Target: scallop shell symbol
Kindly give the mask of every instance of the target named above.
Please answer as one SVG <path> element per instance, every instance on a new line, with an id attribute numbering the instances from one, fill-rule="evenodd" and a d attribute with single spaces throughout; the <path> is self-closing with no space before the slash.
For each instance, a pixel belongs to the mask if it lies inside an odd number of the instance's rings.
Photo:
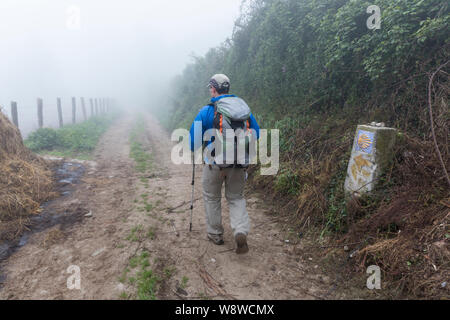
<path id="1" fill-rule="evenodd" d="M 367 149 L 372 143 L 371 139 L 365 134 L 361 134 L 358 139 L 358 144 L 361 149 Z"/>

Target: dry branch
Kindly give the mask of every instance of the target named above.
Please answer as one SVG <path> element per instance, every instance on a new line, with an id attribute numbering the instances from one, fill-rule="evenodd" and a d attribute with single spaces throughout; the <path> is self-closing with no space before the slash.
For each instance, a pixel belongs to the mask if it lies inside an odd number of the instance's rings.
<path id="1" fill-rule="evenodd" d="M 433 80 L 436 74 L 444 67 L 450 62 L 450 60 L 438 67 L 435 72 L 431 75 L 428 85 L 428 105 L 430 118 L 430 122 L 433 139 L 434 144 L 435 148 L 437 154 L 445 175 L 447 180 L 448 185 L 450 186 L 450 178 L 448 173 L 439 148 L 436 137 L 434 126 L 433 114 L 432 109 L 432 98 L 431 93 Z"/>

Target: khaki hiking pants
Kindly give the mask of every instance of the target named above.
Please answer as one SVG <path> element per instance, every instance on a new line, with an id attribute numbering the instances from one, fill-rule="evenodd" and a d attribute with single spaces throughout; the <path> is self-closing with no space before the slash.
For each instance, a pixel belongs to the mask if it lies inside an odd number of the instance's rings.
<path id="1" fill-rule="evenodd" d="M 222 192 L 222 185 L 225 180 L 225 196 L 227 200 L 230 211 L 230 220 L 232 231 L 234 236 L 239 233 L 248 234 L 250 226 L 248 214 L 246 208 L 246 202 L 243 194 L 246 177 L 246 173 L 244 169 L 240 168 L 223 168 L 221 171 L 218 166 L 205 164 L 203 170 L 202 180 L 203 188 L 203 196 L 206 216 L 207 232 L 213 234 L 223 234 L 224 230 L 222 224 L 221 204 Z"/>

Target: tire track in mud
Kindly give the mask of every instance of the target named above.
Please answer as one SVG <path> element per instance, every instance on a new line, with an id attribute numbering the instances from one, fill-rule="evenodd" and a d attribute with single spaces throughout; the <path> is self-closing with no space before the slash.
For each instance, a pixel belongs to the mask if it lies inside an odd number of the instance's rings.
<path id="1" fill-rule="evenodd" d="M 94 161 L 86 164 L 86 172 L 73 193 L 54 201 L 55 210 L 62 211 L 77 208 L 91 213 L 76 224 L 63 228 L 58 225 L 29 237 L 28 243 L 3 263 L 3 270 L 8 275 L 0 292 L 0 299 L 97 299 L 140 298 L 143 288 L 147 291 L 151 279 L 156 281 L 153 293 L 157 299 L 311 299 L 322 296 L 329 288 L 330 279 L 325 275 L 321 275 L 308 259 L 297 254 L 296 247 L 285 242 L 280 228 L 274 221 L 270 206 L 266 204 L 256 195 L 247 196 L 247 206 L 252 226 L 248 239 L 250 251 L 247 255 L 235 255 L 234 242 L 229 225 L 228 208 L 225 199 L 222 203 L 225 245 L 217 246 L 207 240 L 206 236 L 201 181 L 201 166 L 197 166 L 195 188 L 193 231 L 189 232 L 191 181 L 192 167 L 188 165 L 175 166 L 170 160 L 172 143 L 169 136 L 152 116 L 145 115 L 145 132 L 140 139 L 143 146 L 152 156 L 151 169 L 145 175 L 136 171 L 134 162 L 130 157 L 130 131 L 136 123 L 133 116 L 126 116 L 115 123 L 102 137 L 94 154 Z M 68 290 L 66 281 L 71 275 L 66 271 L 70 265 L 80 266 L 81 284 L 80 290 Z M 140 264 L 149 271 L 143 275 Z"/>

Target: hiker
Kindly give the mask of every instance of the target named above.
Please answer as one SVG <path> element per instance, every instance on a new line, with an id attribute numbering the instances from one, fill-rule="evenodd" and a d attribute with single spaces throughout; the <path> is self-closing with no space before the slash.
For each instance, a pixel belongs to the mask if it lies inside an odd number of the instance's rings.
<path id="1" fill-rule="evenodd" d="M 205 209 L 208 239 L 217 245 L 224 245 L 221 209 L 222 185 L 225 180 L 225 194 L 230 210 L 230 221 L 232 230 L 236 243 L 236 254 L 248 253 L 247 237 L 250 227 L 248 214 L 246 208 L 246 202 L 243 194 L 245 182 L 247 178 L 247 166 L 241 162 L 236 163 L 236 154 L 233 164 L 215 159 L 216 150 L 212 150 L 211 157 L 204 157 L 204 163 L 202 178 L 204 205 Z M 255 141 L 259 138 L 259 127 L 248 106 L 242 99 L 229 93 L 230 87 L 230 80 L 225 74 L 216 74 L 210 79 L 208 86 L 211 97 L 211 104 L 203 107 L 195 118 L 190 130 L 191 151 L 194 151 L 194 141 L 201 137 L 194 137 L 194 125 L 196 121 L 201 122 L 202 136 L 199 141 L 203 141 L 203 136 L 208 129 L 216 129 L 222 131 L 222 125 L 229 129 L 234 129 L 235 124 L 247 132 L 257 133 Z M 213 138 L 202 145 L 206 148 L 212 148 Z M 222 112 L 228 116 L 224 116 Z"/>

